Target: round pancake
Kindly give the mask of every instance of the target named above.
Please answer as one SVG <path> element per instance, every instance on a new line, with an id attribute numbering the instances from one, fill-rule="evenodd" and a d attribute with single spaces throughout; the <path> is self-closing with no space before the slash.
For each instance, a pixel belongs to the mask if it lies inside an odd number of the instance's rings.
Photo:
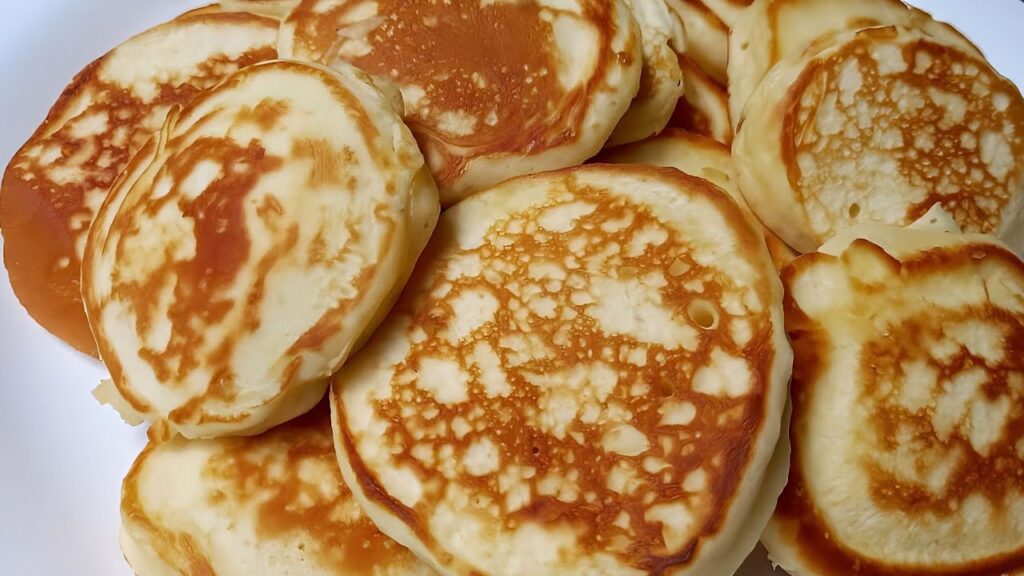
<path id="1" fill-rule="evenodd" d="M 763 537 L 771 559 L 794 575 L 937 575 L 1024 574 L 1024 337 L 1024 263 L 989 236 L 956 234 L 873 225 L 856 227 L 814 253 L 800 257 L 784 270 L 787 327 L 794 347 L 791 480 Z"/>
<path id="2" fill-rule="evenodd" d="M 179 437 L 163 442 L 150 442 L 137 459 L 123 482 L 121 509 L 122 518 L 121 545 L 126 558 L 136 574 L 144 576 L 212 575 L 223 576 L 398 576 L 435 574 L 407 550 L 380 533 L 363 513 L 340 477 L 326 404 L 306 415 L 258 436 L 191 441 Z"/>
<path id="3" fill-rule="evenodd" d="M 84 68 L 63 92 L 40 127 L 10 161 L 0 187 L 0 226 L 4 239 L 4 259 L 15 295 L 33 318 L 45 328 L 82 352 L 95 355 L 96 348 L 83 311 L 80 284 L 80 265 L 88 229 L 109 188 L 130 157 L 162 123 L 171 106 L 189 103 L 199 91 L 210 87 L 238 68 L 276 57 L 277 21 L 245 14 L 200 14 L 181 17 L 135 36 Z"/>
<path id="4" fill-rule="evenodd" d="M 323 396 L 327 378 L 375 327 L 399 291 L 434 226 L 439 208 L 436 190 L 414 140 L 386 99 L 364 81 L 366 75 L 340 63 L 337 70 L 294 62 L 272 61 L 240 70 L 169 118 L 159 135 L 132 159 L 100 210 L 90 232 L 83 269 L 83 291 L 87 312 L 103 359 L 119 395 L 146 420 L 163 420 L 187 438 L 256 433 L 308 410 Z"/>
<path id="5" fill-rule="evenodd" d="M 975 46 L 956 30 L 947 24 L 935 21 L 930 15 L 897 0 L 755 0 L 735 23 L 729 35 L 729 49 L 728 78 L 731 117 L 735 128 L 738 128 L 746 102 L 770 69 L 781 60 L 802 54 L 816 39 L 835 34 L 875 26 L 895 25 L 919 30 L 939 40 L 956 45 L 965 52 L 973 52 L 976 57 L 982 57 Z"/>
<path id="6" fill-rule="evenodd" d="M 676 53 L 685 50 L 685 40 L 682 26 L 678 18 L 667 6 L 664 0 L 625 0 L 641 30 L 643 63 L 639 89 L 631 105 L 606 142 L 606 146 L 614 146 L 641 140 L 658 133 L 667 125 L 677 102 L 684 92 L 684 82 Z"/>
<path id="7" fill-rule="evenodd" d="M 599 151 L 637 94 L 643 60 L 640 33 L 623 0 L 576 0 L 554 4 L 540 0 L 506 1 L 453 0 L 436 2 L 333 0 L 302 0 L 282 25 L 279 48 L 283 56 L 328 64 L 343 59 L 375 75 L 386 76 L 399 85 L 405 100 L 406 121 L 417 137 L 440 188 L 443 206 L 514 176 L 579 164 Z"/>
<path id="8" fill-rule="evenodd" d="M 782 325 L 778 279 L 760 235 L 741 209 L 718 188 L 676 170 L 643 166 L 590 165 L 511 180 L 446 210 L 402 298 L 366 347 L 333 377 L 331 394 L 336 442 L 344 480 L 380 529 L 446 574 L 729 574 L 739 566 L 767 518 L 760 489 L 781 482 L 766 471 L 779 434 L 791 358 Z"/>
<path id="9" fill-rule="evenodd" d="M 726 89 L 717 83 L 705 73 L 686 56 L 679 53 L 678 60 L 684 79 L 685 93 L 678 101 L 669 122 L 669 126 L 708 136 L 728 146 L 733 141 L 733 130 L 728 114 L 728 97 Z"/>
<path id="10" fill-rule="evenodd" d="M 670 127 L 657 136 L 644 141 L 608 150 L 597 156 L 596 161 L 620 164 L 639 164 L 674 168 L 686 174 L 705 179 L 723 190 L 745 210 L 749 211 L 737 185 L 736 171 L 728 148 L 719 142 L 705 136 Z M 773 261 L 779 270 L 796 257 L 795 253 L 767 228 L 758 223 Z M 756 221 L 755 217 L 750 213 L 750 219 Z"/>
<path id="11" fill-rule="evenodd" d="M 903 226 L 917 219 L 935 204 L 941 204 L 965 231 L 997 234 L 1018 250 L 1024 249 L 1024 102 L 1017 88 L 972 52 L 916 31 L 895 27 L 880 27 L 840 34 L 821 49 L 779 62 L 753 94 L 733 146 L 742 191 L 757 216 L 786 242 L 802 253 L 813 250 L 841 228 L 869 220 Z"/>
<path id="12" fill-rule="evenodd" d="M 678 17 L 684 29 L 686 44 L 685 55 L 690 59 L 719 84 L 725 86 L 728 79 L 727 72 L 729 28 L 699 0 L 665 0 L 668 5 Z"/>

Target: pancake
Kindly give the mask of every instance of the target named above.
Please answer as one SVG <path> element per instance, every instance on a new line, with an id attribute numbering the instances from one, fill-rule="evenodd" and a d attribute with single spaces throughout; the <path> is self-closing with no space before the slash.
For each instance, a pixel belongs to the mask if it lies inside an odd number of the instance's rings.
<path id="1" fill-rule="evenodd" d="M 704 179 L 723 190 L 747 212 L 751 220 L 757 220 L 749 211 L 737 185 L 735 168 L 728 148 L 719 142 L 705 136 L 670 127 L 657 136 L 644 141 L 606 151 L 597 157 L 597 161 L 620 164 L 637 164 L 675 168 L 686 174 Z M 758 223 L 773 261 L 780 270 L 797 255 L 768 229 Z"/>
<path id="2" fill-rule="evenodd" d="M 81 304 L 80 267 L 88 228 L 115 178 L 131 156 L 163 122 L 170 107 L 190 102 L 198 92 L 215 84 L 235 69 L 276 56 L 277 21 L 244 14 L 200 14 L 181 17 L 135 36 L 84 68 L 63 92 L 40 127 L 10 161 L 0 187 L 0 226 L 4 239 L 4 258 L 13 290 L 30 315 L 46 329 L 83 353 L 98 354 Z"/>
<path id="3" fill-rule="evenodd" d="M 342 475 L 376 526 L 445 574 L 731 574 L 753 547 L 771 507 L 764 505 L 762 487 L 782 484 L 786 466 L 767 468 L 779 436 L 791 358 L 783 332 L 779 281 L 759 233 L 740 208 L 719 189 L 676 170 L 643 166 L 592 165 L 511 180 L 448 209 L 401 299 L 367 346 L 332 378 L 332 414 Z"/>
<path id="4" fill-rule="evenodd" d="M 678 60 L 677 53 L 686 49 L 682 26 L 678 18 L 667 6 L 663 0 L 625 0 L 640 28 L 642 40 L 643 65 L 639 89 L 631 105 L 606 142 L 607 147 L 638 141 L 658 133 L 667 125 L 677 102 L 684 92 L 684 83 Z"/>
<path id="5" fill-rule="evenodd" d="M 786 290 L 786 323 L 794 348 L 791 478 L 763 538 L 771 559 L 792 574 L 814 576 L 858 574 L 967 576 L 1024 574 L 1024 355 L 1024 263 L 989 236 L 862 225 L 842 234 L 819 251 L 798 258 L 782 272 Z"/>
<path id="6" fill-rule="evenodd" d="M 553 4 L 545 1 L 497 2 L 468 0 L 410 4 L 404 0 L 365 2 L 354 0 L 302 0 L 282 25 L 279 48 L 283 57 L 330 63 L 343 59 L 375 75 L 386 76 L 400 86 L 406 104 L 405 119 L 419 141 L 441 191 L 441 201 L 444 206 L 514 176 L 579 164 L 599 151 L 638 93 L 642 62 L 640 32 L 622 0 L 583 0 Z"/>
<path id="7" fill-rule="evenodd" d="M 897 0 L 755 0 L 734 25 L 729 36 L 729 52 L 734 55 L 728 62 L 728 80 L 730 99 L 730 114 L 735 128 L 740 123 L 744 106 L 762 79 L 778 61 L 803 53 L 815 40 L 825 36 L 875 26 L 895 25 L 919 30 L 941 41 L 953 44 L 965 51 L 981 57 L 975 46 L 948 24 L 935 21 L 930 15 Z"/>
<path id="8" fill-rule="evenodd" d="M 725 24 L 730 27 L 734 26 L 740 19 L 754 0 L 699 0 L 705 5 Z"/>
<path id="9" fill-rule="evenodd" d="M 721 85 L 726 85 L 728 80 L 727 72 L 729 28 L 699 0 L 665 0 L 670 8 L 675 12 L 683 26 L 686 40 L 685 55 Z"/>
<path id="10" fill-rule="evenodd" d="M 361 510 L 342 481 L 335 458 L 328 408 L 324 405 L 305 416 L 255 437 L 187 441 L 179 437 L 163 442 L 150 442 L 135 462 L 123 483 L 121 507 L 122 521 L 121 542 L 123 553 L 135 572 L 141 576 L 215 575 L 220 576 L 414 576 L 435 574 L 408 551 L 379 532 Z"/>
<path id="11" fill-rule="evenodd" d="M 327 378 L 374 328 L 394 300 L 434 226 L 439 208 L 436 190 L 414 140 L 388 101 L 365 81 L 367 75 L 339 63 L 336 70 L 294 62 L 271 61 L 238 71 L 169 118 L 160 134 L 135 155 L 100 210 L 90 232 L 83 269 L 83 294 L 91 325 L 117 394 L 132 408 L 127 415 L 165 421 L 171 429 L 189 438 L 257 433 L 308 410 L 323 397 Z"/>
<path id="12" fill-rule="evenodd" d="M 275 18 L 279 20 L 285 18 L 290 11 L 297 5 L 299 0 L 222 0 L 219 4 L 226 10 L 231 11 L 252 13 Z"/>
<path id="13" fill-rule="evenodd" d="M 1003 237 L 1016 251 L 1024 248 L 1024 100 L 1017 88 L 974 53 L 916 31 L 895 27 L 882 27 L 844 33 L 813 49 L 777 64 L 751 97 L 733 147 L 742 192 L 759 218 L 791 246 L 801 252 L 812 251 L 842 227 L 872 221 L 902 226 L 914 221 L 935 204 L 941 204 L 965 231 L 989 233 Z"/>
<path id="14" fill-rule="evenodd" d="M 733 141 L 733 130 L 728 114 L 728 97 L 726 89 L 717 83 L 705 73 L 686 56 L 680 53 L 678 60 L 684 79 L 685 93 L 678 101 L 669 122 L 669 126 L 708 136 L 728 146 Z"/>

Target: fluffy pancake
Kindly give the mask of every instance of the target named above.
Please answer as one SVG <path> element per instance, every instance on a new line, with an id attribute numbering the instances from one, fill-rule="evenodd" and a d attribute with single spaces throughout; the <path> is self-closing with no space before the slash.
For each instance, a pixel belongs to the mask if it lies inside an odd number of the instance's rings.
<path id="1" fill-rule="evenodd" d="M 755 0 L 734 25 L 729 36 L 729 49 L 728 80 L 730 103 L 730 115 L 735 126 L 739 125 L 747 101 L 762 79 L 778 61 L 803 53 L 815 40 L 828 35 L 875 26 L 893 25 L 918 29 L 927 34 L 981 57 L 976 48 L 956 30 L 947 24 L 935 21 L 931 16 L 898 0 Z"/>
<path id="2" fill-rule="evenodd" d="M 336 70 L 295 62 L 274 61 L 245 68 L 201 95 L 178 114 L 172 114 L 158 136 L 132 159 L 100 210 L 90 232 L 83 269 L 83 295 L 100 353 L 118 393 L 145 420 L 163 420 L 186 437 L 256 433 L 308 410 L 324 395 L 327 377 L 378 323 L 404 282 L 435 224 L 439 208 L 436 190 L 414 140 L 386 99 L 366 82 L 364 74 L 339 63 Z"/>
<path id="3" fill-rule="evenodd" d="M 786 321 L 794 349 L 791 478 L 763 538 L 772 560 L 797 576 L 862 574 L 909 575 L 1024 574 L 1024 355 L 1024 263 L 990 237 L 862 225 L 846 232 L 817 252 L 800 257 L 782 272 L 786 289 Z"/>
<path id="4" fill-rule="evenodd" d="M 131 156 L 163 122 L 170 107 L 190 102 L 198 92 L 215 84 L 235 69 L 276 56 L 277 21 L 245 14 L 191 14 L 157 26 L 130 39 L 84 68 L 63 92 L 40 127 L 10 161 L 0 187 L 0 226 L 4 239 L 4 259 L 15 294 L 31 316 L 45 328 L 82 352 L 96 355 L 96 348 L 83 311 L 80 286 L 80 266 L 88 228 L 115 178 Z"/>
<path id="5" fill-rule="evenodd" d="M 778 63 L 751 97 L 733 147 L 742 192 L 757 216 L 786 242 L 801 252 L 811 251 L 844 226 L 871 221 L 906 226 L 936 204 L 941 204 L 965 231 L 997 234 L 1018 250 L 1024 249 L 1024 99 L 1017 88 L 973 52 L 912 29 L 880 27 L 839 34 L 824 45 Z"/>
<path id="6" fill-rule="evenodd" d="M 307 415 L 255 437 L 187 441 L 179 437 L 163 442 L 151 442 L 141 453 L 125 479 L 122 491 L 122 549 L 133 570 L 141 576 L 215 575 L 220 576 L 390 576 L 427 576 L 434 573 L 415 556 L 380 533 L 363 513 L 340 477 L 332 439 L 329 415 L 326 404 Z"/>
<path id="7" fill-rule="evenodd" d="M 597 157 L 597 161 L 621 164 L 640 164 L 675 168 L 687 174 L 705 179 L 722 189 L 745 210 L 749 210 L 737 186 L 735 168 L 728 148 L 719 142 L 705 136 L 679 129 L 669 128 L 657 136 L 644 141 L 606 151 Z M 759 226 L 764 235 L 769 252 L 777 268 L 782 268 L 797 255 L 773 233 L 763 226 Z"/>
<path id="8" fill-rule="evenodd" d="M 728 42 L 729 28 L 699 0 L 666 0 L 667 4 L 677 15 L 684 29 L 686 44 L 685 54 L 718 83 L 724 86 L 727 81 Z"/>
<path id="9" fill-rule="evenodd" d="M 728 98 L 726 89 L 718 84 L 686 56 L 679 53 L 678 60 L 684 79 L 685 93 L 678 101 L 668 125 L 711 137 L 726 145 L 730 145 L 733 139 L 733 130 L 728 114 Z"/>
<path id="10" fill-rule="evenodd" d="M 658 133 L 667 125 L 677 102 L 684 92 L 684 81 L 676 53 L 684 51 L 685 43 L 682 26 L 677 16 L 669 9 L 664 0 L 625 0 L 641 30 L 643 63 L 639 89 L 631 105 L 608 139 L 606 145 L 611 146 L 638 141 Z"/>
<path id="11" fill-rule="evenodd" d="M 440 188 L 445 207 L 470 194 L 517 175 L 579 164 L 599 151 L 638 92 L 642 61 L 640 32 L 623 0 L 575 0 L 554 4 L 538 0 L 516 2 L 468 0 L 432 2 L 333 0 L 302 0 L 282 25 L 279 48 L 282 56 L 327 63 L 341 59 L 398 83 L 406 102 L 406 120 L 419 141 Z"/>
<path id="12" fill-rule="evenodd" d="M 760 234 L 735 202 L 705 181 L 671 169 L 642 166 L 592 165 L 511 180 L 446 211 L 402 298 L 366 347 L 332 378 L 332 413 L 343 478 L 380 529 L 446 574 L 730 574 L 753 546 L 768 514 L 760 489 L 780 484 L 786 466 L 765 471 L 779 435 L 791 357 L 783 332 L 779 281 Z"/>

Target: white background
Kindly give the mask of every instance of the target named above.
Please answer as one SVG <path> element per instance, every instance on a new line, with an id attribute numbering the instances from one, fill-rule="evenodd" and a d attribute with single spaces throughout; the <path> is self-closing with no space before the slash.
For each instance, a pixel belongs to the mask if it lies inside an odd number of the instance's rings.
<path id="1" fill-rule="evenodd" d="M 14 300 L 5 271 L 0 272 L 0 576 L 126 576 L 130 574 L 117 546 L 118 506 L 121 480 L 145 440 L 143 431 L 126 427 L 110 409 L 98 406 L 89 393 L 105 372 L 99 364 L 71 350 L 35 324 Z M 127 37 L 197 5 L 196 0 L 0 0 L 0 160 L 3 166 L 41 121 L 65 85 L 79 69 Z M 1018 0 L 916 0 L 917 5 L 954 24 L 983 49 L 997 69 L 1024 87 L 1024 4 Z M 764 563 L 750 561 L 742 572 L 748 576 L 771 573 Z"/>

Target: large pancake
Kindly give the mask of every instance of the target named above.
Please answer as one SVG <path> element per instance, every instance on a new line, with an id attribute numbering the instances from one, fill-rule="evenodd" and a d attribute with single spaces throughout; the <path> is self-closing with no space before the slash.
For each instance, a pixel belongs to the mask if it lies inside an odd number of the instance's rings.
<path id="1" fill-rule="evenodd" d="M 896 0 L 755 0 L 735 23 L 729 35 L 728 81 L 730 98 L 730 115 L 735 126 L 739 125 L 746 102 L 770 69 L 781 60 L 800 54 L 821 37 L 869 27 L 893 25 L 917 29 L 940 40 L 981 56 L 974 45 L 948 24 L 935 21 L 929 14 Z"/>
<path id="2" fill-rule="evenodd" d="M 363 351 L 338 372 L 332 384 L 334 427 L 343 477 L 379 528 L 446 574 L 731 574 L 751 549 L 768 514 L 760 489 L 780 485 L 785 465 L 765 471 L 779 435 L 791 359 L 782 324 L 778 279 L 762 238 L 740 207 L 718 188 L 676 170 L 643 166 L 590 165 L 512 180 L 448 209 L 397 306 Z"/>
<path id="3" fill-rule="evenodd" d="M 442 2 L 331 0 L 303 0 L 286 19 L 280 35 L 281 56 L 330 63 L 340 59 L 397 82 L 405 98 L 406 120 L 419 141 L 440 188 L 444 206 L 513 176 L 579 164 L 599 151 L 637 94 L 643 59 L 639 30 L 623 0 L 574 0 L 570 2 L 450 0 Z"/>
<path id="4" fill-rule="evenodd" d="M 728 99 L 727 90 L 716 82 L 684 54 L 678 54 L 678 63 L 683 75 L 685 89 L 683 97 L 678 100 L 668 126 L 708 136 L 726 145 L 731 145 L 734 135 L 728 113 Z"/>
<path id="5" fill-rule="evenodd" d="M 0 193 L 0 224 L 4 239 L 4 258 L 14 292 L 32 317 L 45 328 L 84 353 L 97 354 L 83 309 L 80 286 L 80 266 L 88 228 L 114 180 L 133 154 L 162 123 L 171 106 L 190 102 L 200 90 L 210 87 L 238 68 L 276 56 L 277 21 L 245 14 L 204 14 L 186 15 L 135 36 L 84 68 L 63 92 L 39 128 L 12 159 L 5 172 Z"/>
<path id="6" fill-rule="evenodd" d="M 685 55 L 721 85 L 726 85 L 728 78 L 727 73 L 729 28 L 699 0 L 665 0 L 668 5 L 676 14 L 683 26 L 686 40 Z"/>
<path id="7" fill-rule="evenodd" d="M 797 56 L 778 62 L 751 97 L 733 147 L 743 194 L 759 218 L 791 246 L 802 252 L 812 251 L 839 229 L 857 223 L 874 221 L 898 225 L 910 224 L 936 204 L 941 204 L 965 231 L 997 234 L 1018 251 L 1024 248 L 1024 99 L 1017 88 L 972 51 L 914 30 L 895 27 L 879 27 L 840 34 Z"/>
<path id="8" fill-rule="evenodd" d="M 116 391 L 134 412 L 149 420 L 163 420 L 186 437 L 255 433 L 309 410 L 323 395 L 328 377 L 375 327 L 399 291 L 432 230 L 439 210 L 436 190 L 414 140 L 388 101 L 365 81 L 366 75 L 340 63 L 335 70 L 295 62 L 273 61 L 244 68 L 170 117 L 161 131 L 131 161 L 100 210 L 90 232 L 83 269 L 83 293 L 91 326 Z"/>
<path id="9" fill-rule="evenodd" d="M 121 547 L 132 568 L 140 576 L 216 575 L 221 576 L 424 576 L 435 573 L 406 550 L 379 532 L 363 513 L 340 477 L 326 404 L 306 415 L 255 437 L 187 441 L 179 437 L 162 442 L 150 442 L 137 459 L 123 482 L 121 508 L 122 520 Z"/>
<path id="10" fill-rule="evenodd" d="M 1024 263 L 990 237 L 871 225 L 853 228 L 815 252 L 798 258 L 782 273 L 786 289 L 786 323 L 794 348 L 791 478 L 763 538 L 772 559 L 794 575 L 1024 575 L 1024 355 Z"/>

